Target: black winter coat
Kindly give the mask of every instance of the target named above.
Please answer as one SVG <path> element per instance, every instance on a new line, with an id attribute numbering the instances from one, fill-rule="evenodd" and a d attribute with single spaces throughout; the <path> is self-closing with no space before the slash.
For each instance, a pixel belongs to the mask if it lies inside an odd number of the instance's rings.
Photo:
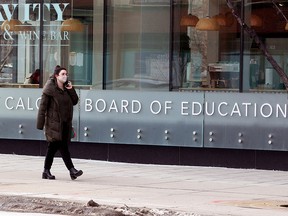
<path id="1" fill-rule="evenodd" d="M 68 118 L 67 124 L 70 130 L 68 134 L 71 134 L 72 128 L 73 110 L 73 106 L 77 104 L 79 99 L 77 94 L 74 88 L 68 89 L 63 90 L 58 87 L 56 81 L 53 79 L 49 79 L 45 85 L 42 93 L 41 100 L 38 112 L 37 121 L 37 129 L 42 131 L 45 125 L 45 135 L 48 142 L 58 141 L 62 141 L 62 126 L 63 122 L 60 110 L 64 108 L 59 106 L 59 101 L 64 99 L 62 97 L 70 97 L 69 103 L 64 105 L 69 108 L 65 111 Z"/>

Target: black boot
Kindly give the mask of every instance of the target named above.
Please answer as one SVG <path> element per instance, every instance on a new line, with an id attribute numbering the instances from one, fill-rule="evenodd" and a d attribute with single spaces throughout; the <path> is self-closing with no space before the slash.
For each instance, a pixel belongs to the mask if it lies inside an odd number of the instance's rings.
<path id="1" fill-rule="evenodd" d="M 42 174 L 42 179 L 47 179 L 54 180 L 55 178 L 55 176 L 51 174 L 49 169 L 44 169 L 43 173 Z"/>
<path id="2" fill-rule="evenodd" d="M 82 175 L 83 173 L 83 171 L 81 170 L 76 170 L 74 167 L 69 170 L 71 179 L 74 180 L 78 177 Z"/>

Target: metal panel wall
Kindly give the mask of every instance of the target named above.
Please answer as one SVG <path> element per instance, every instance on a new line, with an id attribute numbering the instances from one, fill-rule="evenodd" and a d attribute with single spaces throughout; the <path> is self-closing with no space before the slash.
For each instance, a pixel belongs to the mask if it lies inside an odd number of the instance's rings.
<path id="1" fill-rule="evenodd" d="M 0 138 L 13 139 L 20 139 L 41 140 L 45 139 L 44 132 L 36 129 L 36 120 L 41 97 L 42 89 L 10 88 L 1 88 L 0 93 L 1 97 L 0 98 Z M 74 118 L 73 125 L 77 131 L 78 130 L 79 110 L 79 105 L 74 107 Z M 78 138 L 76 136 L 75 140 Z"/>
<path id="2" fill-rule="evenodd" d="M 288 136 L 287 111 L 287 95 L 278 93 L 221 93 L 211 92 L 205 94 L 204 129 L 204 147 L 224 148 L 247 149 L 272 150 L 288 150 L 288 145 L 287 140 Z"/>
<path id="3" fill-rule="evenodd" d="M 80 90 L 81 99 L 80 108 L 81 112 L 80 121 L 80 141 L 87 142 L 96 142 L 130 144 L 161 145 L 168 146 L 179 146 L 202 147 L 202 139 L 203 117 L 200 112 L 196 115 L 191 115 L 192 110 L 185 109 L 185 114 L 181 113 L 181 103 L 186 102 L 188 108 L 195 100 L 203 104 L 204 94 L 201 93 L 159 92 L 142 92 L 120 91 L 94 91 Z"/>
<path id="4" fill-rule="evenodd" d="M 36 128 L 36 124 L 37 108 L 39 104 L 39 98 L 41 95 L 41 91 L 33 89 L 14 89 L 5 88 L 1 89 L 0 108 L 0 120 L 1 118 L 0 127 L 0 138 L 21 139 L 44 139 L 43 133 L 40 133 Z"/>
<path id="5" fill-rule="evenodd" d="M 253 93 L 193 92 L 147 92 L 84 90 L 76 90 L 80 97 L 80 103 L 74 107 L 74 114 L 73 125 L 78 136 L 73 141 L 96 143 L 131 144 L 173 146 L 242 149 L 273 150 L 288 151 L 287 137 L 288 139 L 287 110 L 287 95 L 278 93 Z M 36 120 L 38 107 L 42 89 L 1 88 L 0 93 L 0 138 L 11 139 L 30 139 L 41 140 L 45 139 L 42 131 L 36 130 Z"/>

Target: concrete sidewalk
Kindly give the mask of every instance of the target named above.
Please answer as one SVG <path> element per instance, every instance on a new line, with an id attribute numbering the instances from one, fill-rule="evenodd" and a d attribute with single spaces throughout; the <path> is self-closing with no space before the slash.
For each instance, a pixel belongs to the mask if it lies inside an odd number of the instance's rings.
<path id="1" fill-rule="evenodd" d="M 49 214 L 45 214 L 33 213 L 24 213 L 12 212 L 8 212 L 0 211 L 0 215 L 3 216 L 57 216 L 53 214 L 54 215 Z M 59 216 L 61 216 L 60 214 Z"/>
<path id="2" fill-rule="evenodd" d="M 209 167 L 154 165 L 131 164 L 89 160 L 73 159 L 75 167 L 84 171 L 84 175 L 72 182 L 61 158 L 55 158 L 51 172 L 56 176 L 56 180 L 45 180 L 41 179 L 44 157 L 9 155 L 0 154 L 0 168 L 1 172 L 0 187 L 0 195 L 19 195 L 62 199 L 86 203 L 91 199 L 100 204 L 121 206 L 159 208 L 163 208 L 190 213 L 213 216 L 219 215 L 244 216 L 280 216 L 288 215 L 288 196 L 288 172 Z"/>

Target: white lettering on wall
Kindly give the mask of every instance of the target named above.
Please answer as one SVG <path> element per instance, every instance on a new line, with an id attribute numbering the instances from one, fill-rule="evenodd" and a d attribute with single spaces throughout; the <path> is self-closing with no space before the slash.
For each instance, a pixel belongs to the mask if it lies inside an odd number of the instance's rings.
<path id="1" fill-rule="evenodd" d="M 128 107 L 129 103 L 128 100 L 122 100 L 121 103 L 121 113 L 125 113 L 123 112 L 130 113 L 128 111 Z"/>
<path id="2" fill-rule="evenodd" d="M 39 104 L 41 100 L 41 97 L 39 97 L 36 101 L 35 106 L 36 104 L 36 108 L 38 111 L 39 107 Z"/>
<path id="3" fill-rule="evenodd" d="M 27 110 L 31 110 L 31 111 L 35 109 L 29 105 L 31 105 L 30 100 L 30 98 L 28 96 L 27 103 Z"/>
<path id="4" fill-rule="evenodd" d="M 197 116 L 201 114 L 203 109 L 202 106 L 202 104 L 198 102 L 192 102 L 191 105 L 191 115 L 193 116 Z M 181 106 L 180 111 L 181 109 L 181 115 L 187 116 L 188 114 L 189 116 L 189 102 L 184 101 L 186 102 L 181 102 Z"/>
<path id="5" fill-rule="evenodd" d="M 21 109 L 25 110 L 25 108 L 22 98 L 20 97 L 18 101 L 16 106 L 16 110 L 20 108 L 23 108 Z"/>
<path id="6" fill-rule="evenodd" d="M 226 102 L 221 102 L 218 107 L 218 113 L 222 116 L 226 116 L 229 114 L 227 112 L 223 113 L 222 114 L 221 107 L 223 105 L 227 106 L 229 104 Z"/>
<path id="7" fill-rule="evenodd" d="M 279 115 L 279 110 L 281 112 L 283 117 L 286 118 L 287 116 L 287 104 L 284 105 L 284 111 L 279 104 L 276 104 L 276 116 L 278 119 Z"/>
<path id="8" fill-rule="evenodd" d="M 192 115 L 195 116 L 200 115 L 202 112 L 202 104 L 198 102 L 192 102 Z M 198 110 L 197 108 L 198 105 Z M 199 111 L 196 111 L 197 110 Z"/>
<path id="9" fill-rule="evenodd" d="M 207 102 L 205 104 L 205 113 L 207 116 L 211 116 L 214 115 L 215 109 L 215 102 L 213 102 L 211 103 L 212 105 L 210 114 L 208 111 L 209 107 L 208 104 L 211 104 Z"/>
<path id="10" fill-rule="evenodd" d="M 6 109 L 11 110 L 15 107 L 12 106 L 9 106 L 8 103 L 9 100 L 13 100 L 15 98 L 11 97 L 7 97 L 5 100 L 5 105 Z"/>
<path id="11" fill-rule="evenodd" d="M 165 101 L 165 109 L 164 107 L 165 111 L 165 115 L 168 114 L 168 110 L 172 109 L 172 107 L 170 106 L 172 103 L 172 101 Z"/>
<path id="12" fill-rule="evenodd" d="M 216 102 L 207 101 L 203 104 L 197 101 L 184 101 L 177 103 L 170 100 L 165 101 L 155 100 L 144 104 L 144 109 L 140 100 L 117 99 L 105 100 L 107 99 L 100 98 L 95 101 L 90 98 L 84 98 L 83 110 L 86 112 L 112 113 L 140 114 L 143 109 L 154 115 L 158 115 L 161 113 L 174 116 L 178 114 L 182 116 L 198 116 L 203 115 L 208 116 L 219 116 L 224 118 L 235 117 L 250 117 L 259 118 L 257 117 L 268 118 L 272 117 L 279 118 L 287 118 L 287 104 L 278 104 L 266 103 L 260 104 L 248 102 L 234 103 L 224 101 Z M 29 97 L 19 97 L 7 96 L 4 101 L 4 105 L 7 110 L 23 110 L 32 111 L 39 108 L 41 97 L 37 98 L 35 102 Z M 175 110 L 180 110 L 180 112 L 175 114 Z"/>
<path id="13" fill-rule="evenodd" d="M 263 117 L 266 118 L 270 117 L 272 115 L 273 109 L 271 105 L 267 103 L 264 103 L 260 108 L 260 112 Z M 268 114 L 265 114 L 264 111 L 266 109 L 268 109 Z"/>
<path id="14" fill-rule="evenodd" d="M 107 105 L 106 104 L 105 100 L 101 99 L 98 99 L 95 104 L 95 107 L 98 112 L 104 112 L 106 108 Z M 102 102 L 102 109 L 99 108 L 99 103 Z"/>
<path id="15" fill-rule="evenodd" d="M 257 104 L 254 104 L 254 117 L 257 117 Z"/>
<path id="16" fill-rule="evenodd" d="M 93 100 L 88 98 L 86 98 L 84 102 L 84 108 L 85 112 L 89 112 L 93 111 L 94 108 L 96 111 L 101 113 L 106 111 L 109 112 L 116 111 L 114 112 L 119 113 L 119 109 L 121 113 L 131 113 L 136 114 L 140 112 L 142 108 L 141 103 L 141 102 L 137 100 L 133 100 L 130 102 L 127 100 L 121 100 L 118 104 L 117 101 L 115 99 L 110 102 L 110 103 L 106 101 L 103 99 L 99 99 L 95 102 L 95 106 L 93 108 Z M 108 110 L 107 108 L 108 106 Z"/>
<path id="17" fill-rule="evenodd" d="M 90 99 L 85 98 L 87 99 L 85 99 L 84 108 L 85 112 L 89 112 L 92 111 L 93 107 L 92 104 L 92 100 Z"/>
<path id="18" fill-rule="evenodd" d="M 187 112 L 184 111 L 189 109 L 190 108 L 186 105 L 188 105 L 188 102 L 181 102 L 181 115 L 189 115 L 189 113 Z"/>
<path id="19" fill-rule="evenodd" d="M 139 113 L 141 110 L 142 109 L 141 102 L 137 100 L 132 100 L 132 113 L 135 114 Z M 138 106 L 138 110 L 137 108 Z"/>
<path id="20" fill-rule="evenodd" d="M 162 110 L 162 105 L 160 101 L 153 100 L 155 101 L 152 101 L 150 105 L 150 109 L 151 113 L 155 115 L 159 114 Z M 168 114 L 168 110 L 172 109 L 172 107 L 170 106 L 172 103 L 172 101 L 165 101 L 164 104 L 164 114 L 166 115 Z"/>
<path id="21" fill-rule="evenodd" d="M 114 110 L 117 114 L 118 112 L 118 110 L 115 100 L 112 100 L 110 107 L 108 111 L 109 112 L 113 111 Z"/>
<path id="22" fill-rule="evenodd" d="M 161 111 L 161 103 L 160 102 L 155 100 L 156 101 L 153 101 L 150 105 L 150 109 L 151 113 L 155 114 L 156 115 L 160 113 Z"/>
<path id="23" fill-rule="evenodd" d="M 231 116 L 235 115 L 233 114 L 239 114 L 237 115 L 241 117 L 241 114 L 238 103 L 235 103 L 232 109 Z"/>
<path id="24" fill-rule="evenodd" d="M 11 96 L 10 96 L 5 99 L 5 105 L 6 109 L 11 110 L 15 109 L 16 110 L 20 109 L 25 110 L 32 111 L 35 109 L 33 108 L 39 109 L 39 105 L 38 104 L 41 99 L 41 97 L 36 99 L 35 106 L 34 105 L 30 97 L 24 98 L 20 97 L 17 99 L 16 99 Z"/>
<path id="25" fill-rule="evenodd" d="M 243 105 L 245 109 L 245 113 L 244 116 L 247 117 L 248 115 L 249 106 L 251 106 L 251 103 L 242 103 L 242 105 Z"/>

